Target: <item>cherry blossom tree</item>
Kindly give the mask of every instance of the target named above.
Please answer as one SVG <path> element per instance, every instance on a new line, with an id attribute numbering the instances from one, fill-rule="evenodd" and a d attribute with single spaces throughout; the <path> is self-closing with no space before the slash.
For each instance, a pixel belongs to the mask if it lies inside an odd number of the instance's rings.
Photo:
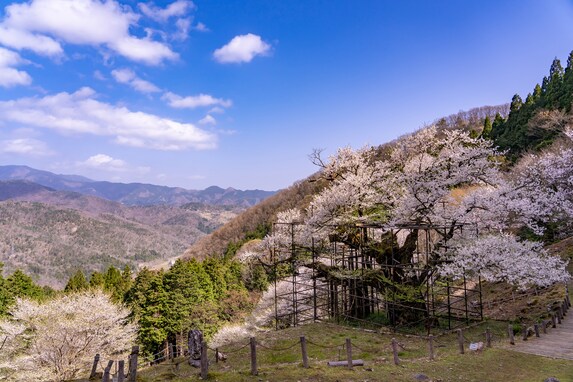
<path id="1" fill-rule="evenodd" d="M 377 148 L 366 147 L 356 150 L 344 148 L 324 162 L 318 153 L 313 156 L 314 162 L 322 168 L 322 178 L 328 182 L 328 187 L 314 198 L 306 210 L 280 215 L 278 220 L 286 224 L 293 215 L 307 226 L 298 228 L 297 235 L 324 239 L 334 237 L 348 245 L 356 245 L 349 234 L 356 226 L 375 225 L 386 234 L 376 235 L 390 241 L 397 249 L 403 268 L 375 278 L 380 288 L 389 283 L 418 287 L 426 281 L 435 267 L 445 276 L 457 277 L 479 275 L 490 281 L 506 281 L 520 288 L 536 285 L 543 286 L 569 279 L 564 262 L 547 254 L 541 244 L 518 239 L 515 233 L 524 226 L 540 235 L 548 222 L 561 221 L 573 214 L 573 150 L 564 148 L 529 157 L 508 173 L 501 170 L 503 153 L 497 151 L 489 140 L 474 138 L 460 130 L 441 130 L 431 127 L 394 142 L 382 152 Z M 416 242 L 423 227 L 435 227 L 428 261 L 422 264 L 416 256 Z M 367 244 L 377 251 L 376 260 L 384 264 L 389 252 L 378 238 L 370 237 Z M 288 245 L 288 235 L 279 230 L 265 241 L 276 241 Z M 411 227 L 400 241 L 389 236 L 395 227 Z M 420 273 L 407 268 L 425 268 Z M 469 226 L 473 229 L 458 229 Z"/>
<path id="2" fill-rule="evenodd" d="M 89 374 L 94 355 L 98 352 L 103 359 L 124 358 L 135 340 L 136 326 L 127 320 L 129 310 L 111 302 L 109 296 L 100 291 L 90 291 L 62 296 L 43 303 L 20 299 L 10 313 L 10 318 L 0 322 L 0 375 L 6 375 L 10 380 L 29 381 L 62 381 L 85 377 Z"/>

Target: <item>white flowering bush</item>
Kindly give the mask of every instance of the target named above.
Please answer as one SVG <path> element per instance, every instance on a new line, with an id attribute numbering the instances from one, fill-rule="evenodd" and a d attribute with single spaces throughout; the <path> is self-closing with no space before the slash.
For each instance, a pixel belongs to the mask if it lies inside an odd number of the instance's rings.
<path id="1" fill-rule="evenodd" d="M 128 321 L 129 310 L 112 302 L 107 294 L 100 291 L 91 291 L 66 295 L 41 303 L 20 299 L 10 313 L 9 318 L 0 322 L 0 375 L 12 381 L 64 381 L 81 377 L 86 378 L 89 374 L 95 354 L 99 353 L 102 359 L 110 359 L 125 358 L 134 342 L 136 335 L 136 326 Z"/>

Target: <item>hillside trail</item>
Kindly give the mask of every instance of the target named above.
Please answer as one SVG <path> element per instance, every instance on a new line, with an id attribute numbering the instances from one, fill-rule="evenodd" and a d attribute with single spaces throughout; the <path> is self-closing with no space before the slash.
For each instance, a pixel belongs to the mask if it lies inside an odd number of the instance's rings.
<path id="1" fill-rule="evenodd" d="M 573 309 L 570 309 L 564 317 L 561 324 L 557 324 L 557 328 L 549 328 L 547 334 L 543 334 L 539 337 L 531 336 L 526 342 L 516 337 L 515 345 L 508 348 L 518 352 L 532 354 L 554 358 L 573 360 Z M 569 288 L 573 288 L 573 283 L 569 281 Z"/>

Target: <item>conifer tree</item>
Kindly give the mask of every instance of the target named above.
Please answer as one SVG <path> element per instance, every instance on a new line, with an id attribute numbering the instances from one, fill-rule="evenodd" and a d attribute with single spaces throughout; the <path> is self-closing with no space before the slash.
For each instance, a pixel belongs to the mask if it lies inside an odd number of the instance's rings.
<path id="1" fill-rule="evenodd" d="M 482 139 L 483 138 L 489 139 L 491 135 L 492 128 L 493 126 L 491 120 L 489 116 L 486 116 L 484 122 L 484 126 L 481 135 Z"/>
<path id="2" fill-rule="evenodd" d="M 14 297 L 27 297 L 36 300 L 43 298 L 44 294 L 43 288 L 34 283 L 33 279 L 20 270 L 16 270 L 13 274 L 6 279 L 6 285 L 9 290 Z"/>
<path id="3" fill-rule="evenodd" d="M 84 273 L 80 270 L 78 270 L 69 280 L 64 289 L 65 292 L 77 292 L 85 290 L 89 288 L 89 285 L 85 277 Z"/>

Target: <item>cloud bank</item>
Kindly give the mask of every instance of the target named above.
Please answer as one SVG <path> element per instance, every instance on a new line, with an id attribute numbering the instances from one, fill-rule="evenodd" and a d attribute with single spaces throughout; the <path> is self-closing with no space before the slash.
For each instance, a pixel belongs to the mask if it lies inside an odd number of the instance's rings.
<path id="1" fill-rule="evenodd" d="M 25 127 L 53 129 L 61 134 L 86 134 L 112 137 L 115 143 L 122 145 L 160 150 L 211 149 L 217 147 L 217 138 L 214 134 L 198 128 L 192 124 L 178 122 L 173 120 L 142 112 L 135 112 L 126 108 L 98 101 L 95 92 L 91 88 L 85 87 L 73 93 L 64 92 L 39 98 L 33 97 L 0 102 L 0 120 L 18 124 Z"/>

